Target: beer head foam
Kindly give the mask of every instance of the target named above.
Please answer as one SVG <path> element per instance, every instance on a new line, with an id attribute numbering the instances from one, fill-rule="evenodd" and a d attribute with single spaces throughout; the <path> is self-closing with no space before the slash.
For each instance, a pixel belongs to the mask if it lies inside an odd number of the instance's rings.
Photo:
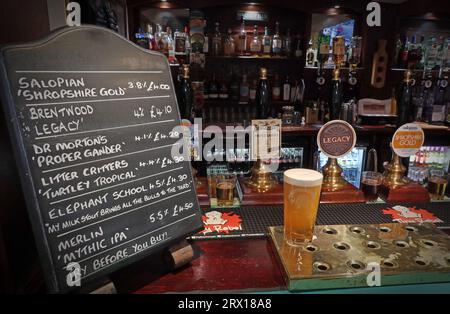
<path id="1" fill-rule="evenodd" d="M 295 169 L 290 169 L 284 172 L 284 182 L 288 183 L 292 185 L 303 186 L 316 186 L 322 184 L 323 176 L 321 173 L 313 170 L 301 168 L 297 168 Z"/>

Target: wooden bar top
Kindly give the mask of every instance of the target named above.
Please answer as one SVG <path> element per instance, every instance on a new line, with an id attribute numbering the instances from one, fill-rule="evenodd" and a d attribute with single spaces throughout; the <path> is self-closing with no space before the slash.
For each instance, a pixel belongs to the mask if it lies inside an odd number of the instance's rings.
<path id="1" fill-rule="evenodd" d="M 255 239 L 211 240 L 193 241 L 194 246 L 201 251 L 199 256 L 189 265 L 175 272 L 159 275 L 154 273 L 154 269 L 142 265 L 131 268 L 114 278 L 114 282 L 119 293 L 133 293 L 137 294 L 158 293 L 217 292 L 241 292 L 286 291 L 282 271 L 269 240 L 265 238 Z M 450 229 L 444 231 L 450 234 Z"/>

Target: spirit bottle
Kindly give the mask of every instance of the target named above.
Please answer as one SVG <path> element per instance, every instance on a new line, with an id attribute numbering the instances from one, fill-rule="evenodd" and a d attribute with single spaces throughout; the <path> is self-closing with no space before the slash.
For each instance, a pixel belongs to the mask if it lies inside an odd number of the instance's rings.
<path id="1" fill-rule="evenodd" d="M 282 39 L 279 33 L 279 22 L 276 22 L 275 33 L 273 37 L 272 44 L 272 53 L 277 56 L 281 55 L 282 49 Z"/>
<path id="2" fill-rule="evenodd" d="M 263 48 L 263 56 L 265 56 L 267 57 L 271 55 L 271 50 L 272 46 L 271 37 L 270 37 L 268 28 L 267 25 L 264 29 L 264 34 L 262 42 Z"/>
<path id="3" fill-rule="evenodd" d="M 246 55 L 247 45 L 247 36 L 245 28 L 245 23 L 243 18 L 241 18 L 240 33 L 239 31 L 237 47 L 239 55 L 243 56 Z"/>
<path id="4" fill-rule="evenodd" d="M 342 66 L 344 62 L 345 52 L 345 41 L 343 36 L 335 36 L 333 39 L 333 61 L 335 65 L 337 68 Z"/>
<path id="5" fill-rule="evenodd" d="M 248 75 L 244 74 L 242 76 L 242 81 L 240 85 L 240 90 L 239 103 L 242 104 L 247 104 L 249 100 L 249 84 L 247 80 L 247 76 Z"/>
<path id="6" fill-rule="evenodd" d="M 233 37 L 232 35 L 232 31 L 229 27 L 228 31 L 228 35 L 225 40 L 224 43 L 224 55 L 227 56 L 232 56 L 235 54 L 236 48 L 235 42 Z"/>
<path id="7" fill-rule="evenodd" d="M 283 50 L 283 54 L 287 57 L 291 57 L 292 55 L 292 38 L 290 33 L 290 29 L 288 27 L 286 35 L 283 40 L 283 46 L 282 44 Z"/>
<path id="8" fill-rule="evenodd" d="M 261 41 L 259 37 L 258 32 L 257 25 L 254 25 L 253 38 L 250 44 L 250 51 L 252 55 L 257 56 L 261 53 Z"/>
<path id="9" fill-rule="evenodd" d="M 215 31 L 214 35 L 212 39 L 211 46 L 211 55 L 214 56 L 218 56 L 222 55 L 222 39 L 219 28 L 219 24 L 217 21 L 215 24 Z"/>
<path id="10" fill-rule="evenodd" d="M 274 77 L 274 79 L 272 89 L 272 99 L 276 101 L 281 99 L 281 89 L 279 79 L 279 77 L 277 73 Z"/>
<path id="11" fill-rule="evenodd" d="M 153 29 L 152 25 L 148 24 L 147 25 L 147 30 L 146 35 L 147 39 L 148 49 L 153 50 L 157 50 L 157 46 L 155 38 L 153 31 Z"/>
<path id="12" fill-rule="evenodd" d="M 311 38 L 308 44 L 308 47 L 306 57 L 306 65 L 311 67 L 314 65 L 315 55 L 315 51 L 313 48 L 313 43 Z"/>
<path id="13" fill-rule="evenodd" d="M 301 37 L 299 34 L 296 37 L 296 47 L 294 52 L 294 56 L 297 58 L 298 58 L 302 57 L 303 53 L 301 42 L 302 42 Z"/>

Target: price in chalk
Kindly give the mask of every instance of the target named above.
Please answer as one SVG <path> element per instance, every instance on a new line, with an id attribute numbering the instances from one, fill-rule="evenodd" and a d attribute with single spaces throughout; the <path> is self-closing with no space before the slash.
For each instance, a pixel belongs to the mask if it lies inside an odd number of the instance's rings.
<path id="1" fill-rule="evenodd" d="M 129 81 L 127 85 L 129 89 L 145 90 L 148 92 L 158 90 L 170 90 L 170 86 L 167 84 L 159 83 L 159 84 L 152 81 Z"/>
<path id="2" fill-rule="evenodd" d="M 162 108 L 158 108 L 157 106 L 151 106 L 150 111 L 149 110 L 151 118 L 153 118 L 162 117 L 160 116 L 171 114 L 173 109 L 172 108 L 170 105 L 167 105 Z"/>

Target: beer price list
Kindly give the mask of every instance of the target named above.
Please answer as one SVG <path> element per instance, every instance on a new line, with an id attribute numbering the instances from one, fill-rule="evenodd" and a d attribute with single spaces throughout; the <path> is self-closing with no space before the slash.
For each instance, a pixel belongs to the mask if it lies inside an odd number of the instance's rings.
<path id="1" fill-rule="evenodd" d="M 138 55 L 149 59 L 148 69 L 113 69 L 105 70 L 105 66 L 80 68 L 54 67 L 50 65 L 44 69 L 20 67 L 8 70 L 18 127 L 30 178 L 31 189 L 35 197 L 40 229 L 51 264 L 51 284 L 58 291 L 116 269 L 121 265 L 137 260 L 140 255 L 146 255 L 174 240 L 199 229 L 202 225 L 189 163 L 182 155 L 176 153 L 181 151 L 182 137 L 180 130 L 176 128 L 180 123 L 177 105 L 166 61 L 159 55 Z M 132 46 L 105 31 L 94 28 L 85 31 L 94 31 L 106 37 L 107 43 Z M 82 30 L 77 34 L 83 38 Z"/>

